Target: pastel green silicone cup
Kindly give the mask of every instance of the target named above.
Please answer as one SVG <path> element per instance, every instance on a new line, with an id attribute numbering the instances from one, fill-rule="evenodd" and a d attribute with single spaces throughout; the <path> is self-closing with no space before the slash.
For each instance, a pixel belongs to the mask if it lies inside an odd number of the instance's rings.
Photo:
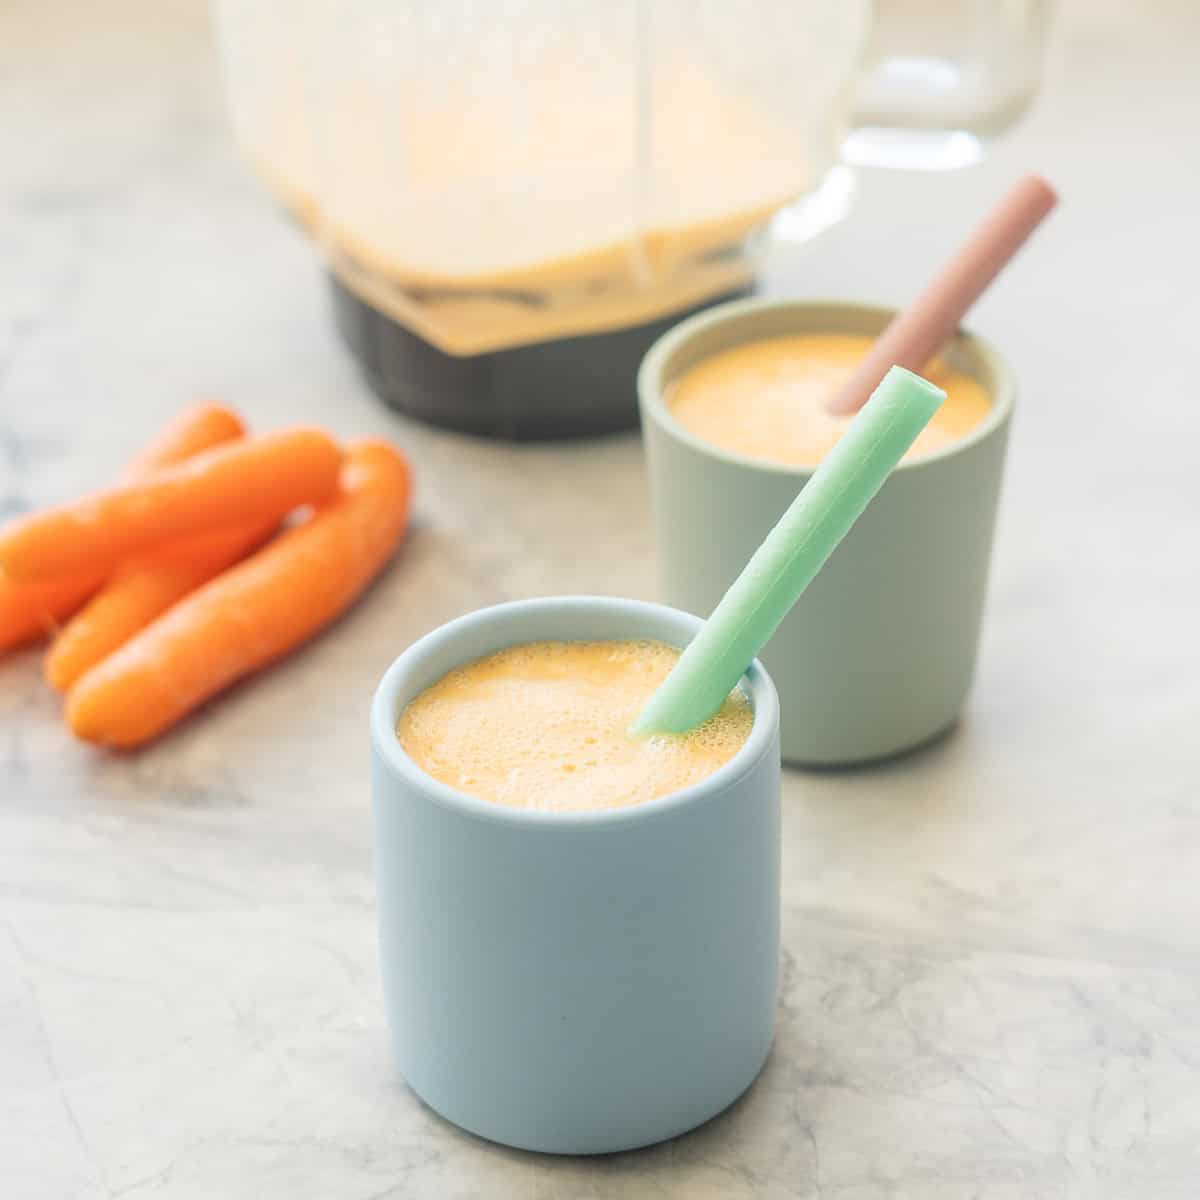
<path id="1" fill-rule="evenodd" d="M 981 425 L 949 448 L 899 465 L 776 632 L 761 656 L 780 690 L 782 755 L 789 762 L 816 765 L 852 764 L 893 754 L 923 743 L 955 723 L 973 676 L 1005 448 L 1015 389 L 1007 366 L 983 340 L 960 333 L 944 353 L 954 365 L 979 379 L 991 397 L 992 409 Z M 714 353 L 749 340 L 800 332 L 853 332 L 877 335 L 894 315 L 889 310 L 858 305 L 751 300 L 720 306 L 681 324 L 657 342 L 642 364 L 638 384 L 665 597 L 674 606 L 706 617 L 813 471 L 763 463 L 703 442 L 675 421 L 664 399 L 670 383 L 690 366 Z"/>

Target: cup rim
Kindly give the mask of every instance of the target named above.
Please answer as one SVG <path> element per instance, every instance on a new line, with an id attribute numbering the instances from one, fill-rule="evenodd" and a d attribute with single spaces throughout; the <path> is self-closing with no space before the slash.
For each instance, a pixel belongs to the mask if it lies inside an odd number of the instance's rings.
<path id="1" fill-rule="evenodd" d="M 719 796 L 742 781 L 771 750 L 779 725 L 779 704 L 776 688 L 757 658 L 741 678 L 754 710 L 754 720 L 746 742 L 729 761 L 695 784 L 649 801 L 608 809 L 586 809 L 561 812 L 526 809 L 499 804 L 458 791 L 426 774 L 403 749 L 394 731 L 403 692 L 412 673 L 478 625 L 514 626 L 527 617 L 574 610 L 584 623 L 590 613 L 614 611 L 678 626 L 684 645 L 704 623 L 699 617 L 670 606 L 618 597 L 567 595 L 511 601 L 472 611 L 430 631 L 403 651 L 387 669 L 373 697 L 370 719 L 372 746 L 379 760 L 399 782 L 423 794 L 428 799 L 461 815 L 511 826 L 545 830 L 600 829 L 658 819 L 694 803 Z M 519 637 L 494 644 L 496 650 L 528 640 Z"/>
<path id="2" fill-rule="evenodd" d="M 883 305 L 843 300 L 794 300 L 774 298 L 753 298 L 730 301 L 713 307 L 680 322 L 656 340 L 642 359 L 637 376 L 637 389 L 643 414 L 652 416 L 657 424 L 696 452 L 742 468 L 801 479 L 810 478 L 817 468 L 764 460 L 723 448 L 694 434 L 675 418 L 666 402 L 662 380 L 665 363 L 687 343 L 706 332 L 740 318 L 775 312 L 792 312 L 798 317 L 797 335 L 808 331 L 801 320 L 806 313 L 832 310 L 871 316 L 886 324 L 899 310 Z M 1010 418 L 1015 402 L 1016 380 L 1007 362 L 990 341 L 962 327 L 956 336 L 986 365 L 996 382 L 987 416 L 969 432 L 944 447 L 898 463 L 894 473 L 908 474 L 930 468 L 946 459 L 961 454 L 994 434 Z M 749 330 L 745 342 L 761 336 Z"/>

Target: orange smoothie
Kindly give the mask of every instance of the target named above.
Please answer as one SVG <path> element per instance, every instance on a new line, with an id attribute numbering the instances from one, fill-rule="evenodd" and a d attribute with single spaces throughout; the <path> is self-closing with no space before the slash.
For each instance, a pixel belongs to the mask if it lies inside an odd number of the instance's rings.
<path id="1" fill-rule="evenodd" d="M 688 370 L 670 386 L 665 399 L 674 417 L 693 434 L 722 449 L 767 462 L 799 467 L 816 467 L 854 418 L 829 413 L 826 406 L 874 342 L 872 336 L 853 334 L 809 333 L 754 340 L 710 356 Z M 991 402 L 981 382 L 936 358 L 920 372 L 948 393 L 944 404 L 904 457 L 910 459 L 937 451 L 966 435 L 986 417 Z"/>
<path id="2" fill-rule="evenodd" d="M 416 697 L 400 715 L 396 733 L 403 749 L 428 775 L 456 790 L 498 804 L 548 811 L 619 808 L 661 797 L 699 782 L 736 755 L 754 724 L 751 703 L 739 689 L 732 692 L 718 714 L 688 734 L 633 738 L 627 733 L 635 717 L 678 659 L 677 649 L 649 640 L 578 642 L 541 641 L 506 649 L 454 670 Z"/>

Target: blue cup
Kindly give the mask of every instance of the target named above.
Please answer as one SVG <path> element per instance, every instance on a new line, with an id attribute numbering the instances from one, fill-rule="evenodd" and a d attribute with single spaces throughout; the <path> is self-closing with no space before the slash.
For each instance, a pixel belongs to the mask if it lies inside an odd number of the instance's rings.
<path id="1" fill-rule="evenodd" d="M 475 1134 L 519 1148 L 558 1153 L 602 1153 L 634 1148 L 682 1134 L 725 1109 L 752 1083 L 765 1061 L 773 1038 L 779 950 L 780 767 L 778 698 L 769 676 L 756 661 L 741 682 L 755 709 L 751 735 L 733 759 L 695 786 L 636 806 L 557 813 L 506 807 L 464 795 L 427 776 L 402 750 L 394 730 L 406 704 L 450 670 L 508 646 L 538 640 L 653 639 L 682 647 L 700 627 L 696 617 L 663 606 L 616 598 L 557 597 L 506 604 L 472 613 L 432 632 L 404 652 L 384 675 L 371 714 L 373 800 L 381 962 L 387 1014 L 398 1066 L 412 1089 L 438 1113 Z"/>

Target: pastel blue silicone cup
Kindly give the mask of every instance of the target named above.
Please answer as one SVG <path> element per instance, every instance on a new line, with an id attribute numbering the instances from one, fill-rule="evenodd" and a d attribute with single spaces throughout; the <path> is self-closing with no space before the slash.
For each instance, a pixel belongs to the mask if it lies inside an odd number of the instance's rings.
<path id="1" fill-rule="evenodd" d="M 398 657 L 379 685 L 371 712 L 372 776 L 381 963 L 386 1007 L 397 1063 L 410 1087 L 437 1112 L 471 1132 L 518 1148 L 561 1153 L 600 1153 L 632 1148 L 676 1136 L 722 1111 L 750 1085 L 765 1062 L 773 1037 L 779 945 L 780 762 L 778 701 L 771 679 L 757 662 L 742 679 L 755 711 L 750 737 L 732 760 L 696 786 L 634 807 L 554 813 L 501 806 L 460 794 L 423 773 L 399 746 L 394 727 L 405 704 L 451 669 L 510 645 L 532 641 L 650 638 L 681 646 L 696 632 L 698 618 L 663 606 L 616 598 L 557 597 L 506 604 L 469 614 L 427 635 Z"/>

